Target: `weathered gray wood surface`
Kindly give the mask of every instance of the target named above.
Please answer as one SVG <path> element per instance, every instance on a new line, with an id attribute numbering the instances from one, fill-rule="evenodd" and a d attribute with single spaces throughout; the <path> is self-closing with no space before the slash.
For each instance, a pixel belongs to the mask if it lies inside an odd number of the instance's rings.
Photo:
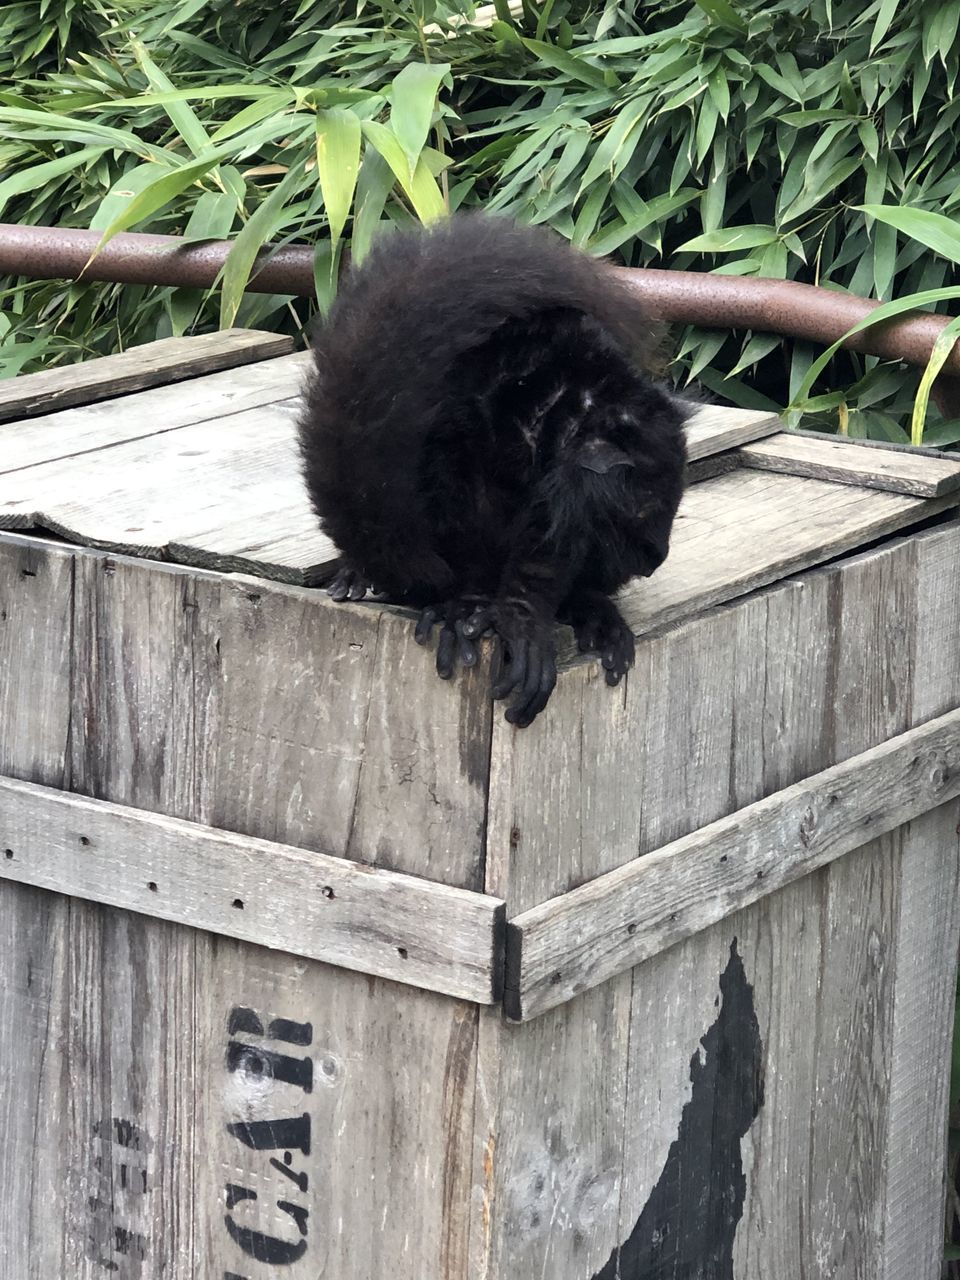
<path id="1" fill-rule="evenodd" d="M 960 925 L 960 813 L 952 803 L 909 825 L 902 834 L 902 889 L 895 943 L 897 982 L 893 1011 L 890 1094 L 884 1156 L 886 1177 L 883 1210 L 883 1258 L 877 1274 L 881 1280 L 897 1280 L 901 1275 L 938 1276 L 941 1257 L 944 1187 L 943 1171 L 950 1082 L 949 1063 L 956 991 L 955 971 Z M 909 694 L 910 716 L 915 721 L 938 716 L 960 703 L 960 577 L 957 573 L 957 542 L 948 535 L 925 536 L 915 551 L 914 599 L 892 599 L 891 612 L 901 607 L 913 610 L 918 641 Z M 903 642 L 893 627 L 891 645 Z"/>
<path id="2" fill-rule="evenodd" d="M 782 423 L 778 416 L 770 413 L 708 405 L 698 407 L 686 426 L 687 453 L 690 460 L 694 461 L 741 446 L 781 431 Z"/>
<path id="3" fill-rule="evenodd" d="M 708 607 L 735 598 L 917 522 L 960 501 L 958 492 L 927 500 L 811 479 L 740 470 L 691 487 L 685 495 L 672 533 L 670 554 L 665 564 L 651 579 L 636 579 L 619 594 L 622 613 L 637 635 Z"/>
<path id="4" fill-rule="evenodd" d="M 746 467 L 851 484 L 922 497 L 936 497 L 960 489 L 960 462 L 916 453 L 880 449 L 864 450 L 842 438 L 826 437 L 815 439 L 809 436 L 781 433 L 740 449 L 739 454 L 742 465 Z"/>
<path id="5" fill-rule="evenodd" d="M 696 933 L 773 892 L 960 795 L 960 710 L 956 710 L 772 795 L 630 863 L 513 917 L 509 925 L 505 999 L 508 1016 L 525 1021 Z"/>
<path id="6" fill-rule="evenodd" d="M 267 1280 L 282 1263 L 258 1261 L 250 1249 L 307 1246 L 283 1274 L 304 1280 L 317 1274 L 467 1277 L 470 1167 L 456 1156 L 473 1130 L 477 1009 L 470 1004 L 124 911 L 56 897 L 66 934 L 36 905 L 50 900 L 42 891 L 2 883 L 3 929 L 20 948 L 0 958 L 20 999 L 7 1026 L 29 1017 L 39 1033 L 22 1059 L 25 1079 L 51 1082 L 2 1158 L 24 1187 L 24 1169 L 39 1171 L 7 1209 L 16 1219 L 3 1238 L 15 1275 L 93 1279 L 111 1262 L 121 1277 L 186 1279 L 222 1273 Z M 300 846 L 353 857 L 371 833 L 380 865 L 477 890 L 482 855 L 490 713 L 478 673 L 455 687 L 421 679 L 429 657 L 413 644 L 406 620 L 365 607 L 334 608 L 309 593 L 59 548 L 48 548 L 68 592 L 61 624 L 49 629 L 45 578 L 20 577 L 20 562 L 38 554 L 31 540 L 6 534 L 0 552 L 16 557 L 10 579 L 20 595 L 15 629 L 0 632 L 18 662 L 14 710 L 24 719 L 45 689 L 52 697 L 51 737 L 61 754 L 69 741 L 70 775 L 40 779 L 113 801 Z M 63 683 L 46 690 L 42 647 L 32 642 L 38 624 L 50 638 L 49 658 L 62 665 Z M 7 745 L 29 740 L 6 718 L 0 725 L 0 752 L 10 773 L 18 772 Z M 389 757 L 377 759 L 367 734 L 389 746 Z"/>
<path id="7" fill-rule="evenodd" d="M 736 1181 L 720 1137 L 746 1076 L 723 1077 L 693 1149 L 682 1147 L 680 1122 L 696 1090 L 720 1068 L 700 1041 L 726 1007 L 717 982 L 737 945 L 758 1024 L 766 1100 L 742 1137 L 744 1198 L 730 1263 L 735 1280 L 799 1274 L 866 1280 L 883 1273 L 883 1230 L 903 1232 L 896 1256 L 918 1258 L 917 1280 L 934 1280 L 944 1136 L 942 1100 L 952 1012 L 950 986 L 956 951 L 955 907 L 940 909 L 933 937 L 912 940 L 901 991 L 897 940 L 931 900 L 931 878 L 947 893 L 957 873 L 958 838 L 936 844 L 959 814 L 954 801 L 899 832 L 853 852 L 527 1024 L 511 1027 L 482 1016 L 475 1166 L 481 1208 L 472 1241 L 475 1274 L 613 1278 L 616 1246 L 625 1246 L 622 1274 L 673 1280 L 682 1255 L 692 1274 L 712 1192 L 696 1183 L 696 1168 L 736 1204 Z M 561 683 L 562 701 L 522 735 L 494 725 L 487 885 L 524 909 L 617 866 L 960 705 L 957 641 L 942 647 L 943 634 L 960 628 L 955 591 L 935 593 L 949 558 L 960 553 L 960 529 L 955 525 L 865 555 L 856 562 L 831 566 L 643 640 L 625 688 L 609 699 L 591 667 L 575 668 Z M 935 986 L 931 1028 L 918 1052 L 908 1053 L 908 1002 L 938 965 L 947 976 Z M 937 698 L 915 699 L 919 668 L 938 666 Z M 661 1228 L 661 1252 L 632 1252 Z M 885 1160 L 896 1166 L 896 1196 L 881 1174 Z M 904 1140 L 912 1122 L 930 1142 Z M 915 829 L 924 854 L 906 857 Z M 671 1183 L 683 1155 L 684 1183 Z M 922 855 L 925 879 L 911 881 Z M 662 1222 L 664 1195 L 675 1210 Z"/>
<path id="8" fill-rule="evenodd" d="M 64 1252 L 62 1206 L 71 1169 L 61 1145 L 61 1125 L 71 1103 L 55 1049 L 67 1032 L 69 1005 L 68 974 L 77 972 L 69 945 L 70 900 L 38 890 L 0 884 L 0 1061 L 4 1086 L 0 1091 L 0 1186 L 0 1272 L 32 1280 L 71 1273 Z M 39 546 L 0 547 L 0 767 L 5 773 L 52 786 L 68 785 L 69 689 L 71 663 L 69 647 L 63 643 L 72 623 L 72 566 L 70 560 Z"/>
<path id="9" fill-rule="evenodd" d="M 309 357 L 301 353 L 204 376 L 185 384 L 160 385 L 128 396 L 49 413 L 35 418 L 0 425 L 0 494 L 5 495 L 12 484 L 25 485 L 24 493 L 43 500 L 48 476 L 54 478 L 70 472 L 78 489 L 92 483 L 111 491 L 107 474 L 113 466 L 111 447 L 215 420 L 224 436 L 229 438 L 235 416 L 252 409 L 264 410 L 285 404 L 298 395 Z M 148 475 L 140 475 L 135 482 L 138 493 L 151 492 Z M 35 478 L 10 476 L 31 468 L 38 468 Z M 49 473 L 42 466 L 66 459 L 63 467 L 53 466 Z M 4 510 L 4 514 L 16 516 L 16 509 Z M 54 484 L 52 490 L 59 494 L 61 486 Z"/>
<path id="10" fill-rule="evenodd" d="M 348 860 L 82 797 L 0 776 L 0 877 L 118 907 L 480 1003 L 497 1003 L 501 991 L 503 903 L 483 895 Z"/>
<path id="11" fill-rule="evenodd" d="M 163 339 L 131 348 L 123 352 L 4 381 L 0 386 L 0 422 L 54 411 L 122 395 L 149 387 L 197 378 L 202 375 L 284 355 L 293 350 L 292 338 L 260 331 L 231 329 L 197 337 Z"/>
<path id="12" fill-rule="evenodd" d="M 0 487 L 0 527 L 40 527 L 89 545 L 231 572 L 251 572 L 294 583 L 316 583 L 328 576 L 338 551 L 320 531 L 303 489 L 295 441 L 296 398 L 233 411 L 230 416 L 150 434 L 130 426 L 131 414 L 119 414 L 120 401 L 79 410 L 74 414 L 111 414 L 110 430 L 124 433 L 108 448 L 79 457 L 67 456 L 9 473 Z M 652 579 L 635 581 L 620 595 L 623 612 L 638 634 L 747 592 L 960 502 L 960 492 L 926 500 L 794 477 L 737 471 L 691 486 L 681 506 L 667 563 Z M 242 395 L 241 388 L 211 387 L 217 378 L 282 377 L 289 392 L 304 357 L 296 356 L 205 379 L 194 385 L 219 394 Z M 707 410 L 702 448 L 723 447 L 741 427 L 729 426 L 722 410 Z M 186 391 L 182 386 L 141 393 L 132 402 Z M 26 430 L 47 431 L 53 419 L 39 419 Z M 250 394 L 266 394 L 252 382 Z M 63 422 L 55 438 L 64 439 Z M 196 406 L 179 414 L 201 412 Z"/>

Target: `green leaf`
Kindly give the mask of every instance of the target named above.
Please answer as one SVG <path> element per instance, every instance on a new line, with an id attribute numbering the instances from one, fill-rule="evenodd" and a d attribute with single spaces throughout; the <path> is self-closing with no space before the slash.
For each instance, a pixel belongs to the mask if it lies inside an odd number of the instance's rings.
<path id="1" fill-rule="evenodd" d="M 353 112 L 339 108 L 317 112 L 316 129 L 316 150 L 318 175 L 333 242 L 337 242 L 342 234 L 352 203 L 359 170 L 361 142 L 361 123 Z"/>
<path id="2" fill-rule="evenodd" d="M 401 187 L 410 200 L 421 221 L 428 222 L 442 216 L 445 212 L 443 197 L 435 180 L 421 157 L 411 178 L 409 172 L 407 158 L 402 146 L 390 128 L 375 121 L 363 121 L 361 126 L 364 137 L 380 153 L 392 170 Z"/>
<path id="3" fill-rule="evenodd" d="M 168 116 L 195 157 L 206 154 L 212 145 L 211 139 L 196 114 L 186 101 L 171 100 L 166 106 Z M 131 44 L 138 62 L 154 92 L 165 93 L 174 91 L 175 87 L 166 75 L 152 60 L 143 44 L 138 39 L 132 39 Z"/>
<path id="4" fill-rule="evenodd" d="M 232 194 L 217 191 L 202 193 L 194 206 L 183 233 L 184 240 L 224 239 L 229 235 L 237 215 L 237 202 Z"/>
<path id="5" fill-rule="evenodd" d="M 746 225 L 746 226 L 717 230 L 695 237 L 679 246 L 678 252 L 727 252 L 767 245 L 777 241 L 778 235 L 776 228 L 768 226 Z"/>
<path id="6" fill-rule="evenodd" d="M 101 155 L 105 148 L 101 145 L 79 149 L 53 160 L 21 169 L 0 182 L 0 213 L 8 199 L 29 191 L 40 190 L 65 174 L 75 173 L 88 161 Z"/>
<path id="7" fill-rule="evenodd" d="M 351 245 L 352 258 L 358 265 L 368 253 L 374 235 L 379 225 L 386 202 L 394 183 L 393 173 L 386 161 L 373 147 L 367 147 L 359 172 Z"/>
<path id="8" fill-rule="evenodd" d="M 607 87 L 603 72 L 579 57 L 543 41 L 527 38 L 523 38 L 523 44 L 541 63 L 570 77 L 593 87 L 603 89 Z"/>
<path id="9" fill-rule="evenodd" d="M 235 239 L 225 261 L 222 276 L 220 319 L 220 328 L 232 328 L 258 254 L 275 231 L 279 216 L 288 197 L 296 191 L 301 179 L 300 173 L 291 169 L 253 212 Z"/>
<path id="10" fill-rule="evenodd" d="M 960 221 L 930 211 L 896 206 L 868 204 L 858 207 L 860 211 L 893 227 L 955 263 L 960 264 Z"/>
<path id="11" fill-rule="evenodd" d="M 126 212 L 134 198 L 154 183 L 164 171 L 162 167 L 155 163 L 145 163 L 129 169 L 120 176 L 102 199 L 89 223 L 89 229 L 101 231 L 110 226 L 112 222 Z"/>
<path id="12" fill-rule="evenodd" d="M 920 310 L 928 304 L 960 298 L 960 286 L 923 291 L 888 303 L 881 304 L 850 328 L 843 336 L 830 346 L 812 363 L 791 402 L 791 408 L 801 408 L 816 380 L 836 353 L 849 338 L 878 324 L 893 319 L 910 311 Z"/>
<path id="13" fill-rule="evenodd" d="M 956 317 L 946 325 L 936 339 L 931 355 L 922 375 L 918 388 L 911 420 L 911 443 L 917 447 L 923 443 L 924 427 L 931 389 L 936 378 L 955 347 L 960 335 L 960 317 Z"/>
<path id="14" fill-rule="evenodd" d="M 450 69 L 449 64 L 427 64 L 410 63 L 394 79 L 391 89 L 391 102 L 390 125 L 407 157 L 409 178 L 413 177 L 422 150 L 427 140 L 440 86 Z"/>
<path id="15" fill-rule="evenodd" d="M 208 155 L 163 173 L 148 184 L 141 187 L 107 225 L 93 256 L 100 252 L 113 236 L 148 218 L 152 214 L 164 207 L 217 165 L 218 156 Z"/>
<path id="16" fill-rule="evenodd" d="M 619 158 L 624 153 L 628 159 L 632 151 L 632 143 L 647 110 L 647 101 L 638 99 L 628 103 L 620 112 L 596 149 L 580 182 L 578 196 L 604 174 L 612 178 Z"/>
<path id="17" fill-rule="evenodd" d="M 882 0 L 875 23 L 871 38 L 869 51 L 871 55 L 883 39 L 892 23 L 897 11 L 899 0 Z"/>
<path id="18" fill-rule="evenodd" d="M 716 25 L 745 34 L 748 26 L 727 0 L 697 0 L 697 4 L 712 20 Z"/>

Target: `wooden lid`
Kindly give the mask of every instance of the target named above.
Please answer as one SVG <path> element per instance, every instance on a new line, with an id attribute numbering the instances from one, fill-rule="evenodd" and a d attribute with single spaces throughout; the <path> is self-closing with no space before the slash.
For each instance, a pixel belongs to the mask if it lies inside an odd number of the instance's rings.
<path id="1" fill-rule="evenodd" d="M 309 362 L 308 354 L 276 355 L 285 340 L 262 334 L 237 332 L 153 344 L 73 368 L 31 375 L 7 384 L 0 399 L 0 416 L 25 415 L 0 427 L 0 528 L 51 531 L 79 544 L 227 572 L 244 572 L 307 586 L 323 580 L 336 556 L 335 546 L 320 532 L 304 492 L 294 437 L 298 391 Z M 637 634 L 727 600 L 906 528 L 960 502 L 960 458 L 782 431 L 778 418 L 768 413 L 704 406 L 688 426 L 692 481 L 679 513 L 667 562 L 653 578 L 628 585 L 620 601 Z"/>

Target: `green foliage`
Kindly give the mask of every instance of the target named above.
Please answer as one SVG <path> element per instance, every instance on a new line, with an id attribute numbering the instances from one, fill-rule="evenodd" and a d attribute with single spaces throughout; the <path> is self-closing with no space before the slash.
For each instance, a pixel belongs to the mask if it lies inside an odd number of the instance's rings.
<path id="1" fill-rule="evenodd" d="M 308 314 L 304 303 L 242 294 L 251 264 L 263 243 L 303 240 L 317 244 L 316 280 L 322 304 L 330 297 L 343 250 L 364 254 L 377 227 L 476 203 L 552 226 L 589 250 L 627 263 L 802 280 L 885 300 L 941 290 L 942 306 L 958 287 L 960 168 L 954 140 L 960 112 L 960 1 L 855 0 L 551 0 L 497 5 L 492 26 L 477 26 L 467 0 L 301 0 L 300 5 L 252 0 L 43 0 L 5 6 L 0 21 L 0 215 L 4 220 L 95 227 L 107 237 L 123 228 L 235 239 L 221 285 L 213 294 L 171 289 L 123 290 L 101 285 L 20 284 L 5 296 L 6 333 L 0 333 L 1 371 L 232 321 L 298 330 Z M 816 349 L 766 335 L 689 331 L 679 335 L 679 369 L 735 404 L 803 409 L 808 425 L 905 440 L 918 380 L 897 366 L 838 350 L 815 365 Z M 951 430 L 931 409 L 928 440 Z"/>

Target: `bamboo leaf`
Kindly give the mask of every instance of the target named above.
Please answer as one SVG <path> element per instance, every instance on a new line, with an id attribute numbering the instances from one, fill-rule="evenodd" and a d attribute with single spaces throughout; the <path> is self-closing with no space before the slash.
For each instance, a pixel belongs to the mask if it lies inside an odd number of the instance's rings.
<path id="1" fill-rule="evenodd" d="M 76 172 L 88 161 L 94 159 L 103 153 L 105 147 L 97 145 L 70 152 L 66 155 L 44 163 L 30 166 L 13 173 L 0 182 L 0 213 L 8 200 L 25 192 L 37 190 L 67 174 Z"/>
<path id="2" fill-rule="evenodd" d="M 955 263 L 960 264 L 960 221 L 926 210 L 884 205 L 869 204 L 858 207 L 861 211 L 893 227 Z"/>
<path id="3" fill-rule="evenodd" d="M 523 45 L 546 66 L 562 72 L 569 77 L 596 88 L 605 89 L 607 85 L 603 72 L 576 55 L 567 52 L 546 42 L 523 37 Z"/>
<path id="4" fill-rule="evenodd" d="M 748 225 L 746 226 L 717 230 L 695 237 L 679 246 L 679 252 L 728 252 L 768 245 L 777 241 L 778 235 L 776 228 L 768 226 Z"/>
<path id="5" fill-rule="evenodd" d="M 251 215 L 235 239 L 225 261 L 222 274 L 220 316 L 220 328 L 229 328 L 233 325 L 258 254 L 265 244 L 275 232 L 281 211 L 289 197 L 296 191 L 300 181 L 300 174 L 292 169 L 265 198 Z"/>
<path id="6" fill-rule="evenodd" d="M 340 239 L 352 204 L 359 170 L 361 142 L 361 125 L 355 114 L 339 107 L 317 112 L 316 131 L 316 151 L 318 176 L 329 223 L 331 239 L 335 243 Z"/>
<path id="7" fill-rule="evenodd" d="M 374 121 L 363 121 L 361 126 L 363 135 L 376 149 L 389 165 L 401 187 L 410 200 L 421 221 L 430 222 L 446 213 L 443 197 L 435 180 L 421 157 L 411 178 L 409 172 L 407 158 L 402 146 L 396 136 L 387 126 Z"/>
<path id="8" fill-rule="evenodd" d="M 915 401 L 911 422 L 911 443 L 917 447 L 923 443 L 924 429 L 930 394 L 934 382 L 960 338 L 960 317 L 956 317 L 948 323 L 937 337 L 929 360 L 921 377 Z"/>
<path id="9" fill-rule="evenodd" d="M 164 207 L 216 166 L 218 158 L 214 153 L 162 173 L 138 190 L 132 188 L 133 194 L 103 230 L 102 237 L 92 257 L 101 251 L 113 236 L 148 218 L 153 213 Z"/>
<path id="10" fill-rule="evenodd" d="M 696 0 L 699 6 L 716 25 L 745 34 L 748 26 L 727 0 Z"/>
<path id="11" fill-rule="evenodd" d="M 791 409 L 801 408 L 817 378 L 824 370 L 837 352 L 849 338 L 878 324 L 898 317 L 911 311 L 919 310 L 932 303 L 960 298 L 960 287 L 950 287 L 924 291 L 880 305 L 850 328 L 844 335 L 824 351 L 811 365 L 791 401 Z"/>
<path id="12" fill-rule="evenodd" d="M 165 104 L 168 116 L 195 157 L 206 154 L 212 146 L 212 141 L 198 117 L 187 101 L 174 98 Z M 166 75 L 152 60 L 143 44 L 134 38 L 131 43 L 138 62 L 153 90 L 160 93 L 171 93 L 176 88 Z"/>
<path id="13" fill-rule="evenodd" d="M 440 86 L 450 70 L 449 64 L 427 64 L 410 63 L 398 74 L 391 87 L 391 102 L 390 125 L 407 157 L 409 178 L 413 177 L 422 150 L 427 140 Z"/>
<path id="14" fill-rule="evenodd" d="M 386 202 L 394 183 L 393 173 L 386 161 L 373 147 L 368 147 L 365 152 L 358 176 L 353 231 L 351 245 L 353 261 L 360 264 L 368 252 L 376 229 L 379 225 Z"/>

